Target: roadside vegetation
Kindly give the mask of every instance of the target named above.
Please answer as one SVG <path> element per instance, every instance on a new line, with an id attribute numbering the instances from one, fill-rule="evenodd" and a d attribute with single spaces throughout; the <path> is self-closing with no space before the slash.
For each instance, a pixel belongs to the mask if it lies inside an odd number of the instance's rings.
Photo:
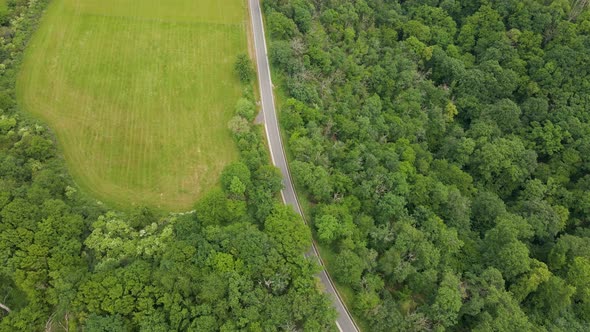
<path id="1" fill-rule="evenodd" d="M 281 106 L 281 118 L 290 151 L 292 175 L 309 200 L 314 232 L 323 248 L 329 250 L 329 272 L 344 289 L 350 309 L 369 331 L 421 331 L 425 330 L 478 331 L 590 331 L 590 234 L 588 230 L 590 172 L 590 71 L 590 2 L 581 0 L 524 0 L 488 1 L 412 0 L 408 1 L 266 0 L 264 4 L 270 57 L 286 97 Z"/>
<path id="2" fill-rule="evenodd" d="M 239 157 L 222 170 L 218 187 L 206 192 L 189 213 L 161 215 L 148 208 L 132 208 L 123 200 L 126 212 L 108 210 L 75 185 L 49 130 L 42 124 L 23 115 L 16 102 L 15 83 L 24 48 L 49 1 L 45 0 L 8 1 L 8 19 L 0 29 L 6 33 L 0 42 L 0 331 L 90 331 L 94 332 L 151 331 L 274 331 L 283 330 L 328 331 L 334 329 L 335 312 L 314 275 L 319 267 L 303 255 L 311 243 L 310 232 L 292 210 L 283 206 L 276 197 L 282 185 L 280 172 L 269 164 L 269 158 L 260 127 L 251 123 L 257 111 L 252 92 L 252 64 L 236 57 L 229 60 L 228 78 L 239 87 L 239 97 L 232 101 L 232 119 L 223 124 L 239 153 Z M 250 76 L 242 85 L 233 67 L 246 69 Z"/>

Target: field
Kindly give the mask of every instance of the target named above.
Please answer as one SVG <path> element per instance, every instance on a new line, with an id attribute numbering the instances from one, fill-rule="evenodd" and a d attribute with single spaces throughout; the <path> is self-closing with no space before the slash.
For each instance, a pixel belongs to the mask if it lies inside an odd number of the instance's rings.
<path id="1" fill-rule="evenodd" d="M 35 36 L 28 47 L 17 84 L 19 103 L 27 112 L 49 124 L 55 134 L 69 169 L 78 185 L 105 203 L 117 207 L 144 205 L 167 211 L 188 210 L 199 195 L 216 185 L 220 170 L 238 155 L 226 125 L 232 116 L 234 104 L 241 94 L 239 83 L 232 70 L 236 55 L 247 50 L 247 13 L 245 0 L 141 0 L 54 0 L 50 5 Z"/>

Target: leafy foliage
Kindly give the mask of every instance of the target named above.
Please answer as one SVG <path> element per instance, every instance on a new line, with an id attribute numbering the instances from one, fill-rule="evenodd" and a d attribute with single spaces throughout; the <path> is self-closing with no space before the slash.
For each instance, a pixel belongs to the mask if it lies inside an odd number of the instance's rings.
<path id="1" fill-rule="evenodd" d="M 311 214 L 317 237 L 335 256 L 330 265 L 333 276 L 355 293 L 349 307 L 374 331 L 443 330 L 465 331 L 588 330 L 586 283 L 586 260 L 590 257 L 588 224 L 589 156 L 590 109 L 590 18 L 589 1 L 470 1 L 409 1 L 268 0 L 264 3 L 271 39 L 269 53 L 288 97 L 281 105 L 282 122 L 293 159 L 290 166 L 295 180 L 305 191 L 313 207 Z"/>
<path id="2" fill-rule="evenodd" d="M 254 76 L 254 70 L 251 62 L 247 54 L 240 54 L 237 58 L 234 65 L 234 69 L 238 77 L 242 83 L 246 84 L 251 82 Z"/>
<path id="3" fill-rule="evenodd" d="M 249 84 L 244 85 L 245 96 L 236 105 L 237 129 L 233 135 L 242 154 L 241 161 L 231 164 L 222 172 L 220 188 L 211 191 L 195 205 L 193 212 L 163 216 L 140 206 L 127 213 L 108 210 L 79 192 L 67 173 L 50 135 L 43 126 L 22 117 L 14 101 L 15 75 L 24 46 L 48 1 L 17 1 L 8 1 L 8 14 L 12 20 L 0 20 L 5 35 L 0 41 L 0 235 L 0 331 L 78 330 L 83 331 L 274 331 L 283 330 L 316 331 L 332 329 L 336 314 L 330 305 L 330 300 L 317 286 L 318 265 L 304 256 L 311 242 L 310 231 L 290 208 L 278 205 L 278 193 L 282 188 L 281 173 L 271 166 L 260 129 L 251 123 L 256 110 Z M 251 67 L 248 58 L 243 62 Z"/>

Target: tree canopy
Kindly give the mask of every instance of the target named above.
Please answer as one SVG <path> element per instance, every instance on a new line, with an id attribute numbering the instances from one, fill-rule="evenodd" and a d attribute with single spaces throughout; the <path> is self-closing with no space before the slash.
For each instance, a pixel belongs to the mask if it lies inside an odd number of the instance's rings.
<path id="1" fill-rule="evenodd" d="M 311 232 L 291 209 L 279 204 L 278 192 L 282 189 L 281 173 L 271 165 L 260 128 L 251 123 L 257 110 L 252 94 L 253 71 L 248 57 L 240 56 L 235 70 L 243 82 L 244 96 L 236 104 L 235 117 L 229 125 L 242 155 L 240 160 L 227 166 L 222 173 L 219 187 L 210 191 L 195 204 L 194 211 L 177 214 L 166 214 L 143 207 L 130 207 L 124 211 L 115 211 L 87 197 L 72 181 L 55 146 L 52 135 L 45 127 L 21 114 L 15 101 L 15 74 L 25 45 L 48 2 L 17 0 L 8 2 L 7 19 L 0 15 L 0 211 L 0 331 L 248 331 L 320 331 L 333 329 L 336 315 L 329 298 L 320 289 L 315 275 L 320 270 L 316 262 L 303 256 L 311 244 Z"/>
<path id="2" fill-rule="evenodd" d="M 585 261 L 590 257 L 588 223 L 590 104 L 590 13 L 588 1 L 560 0 L 451 1 L 411 0 L 402 1 L 268 0 L 263 2 L 270 31 L 269 53 L 287 98 L 281 104 L 281 119 L 292 158 L 291 167 L 294 178 L 312 205 L 312 222 L 318 241 L 330 251 L 329 267 L 335 279 L 354 293 L 348 304 L 371 331 L 422 330 L 529 331 L 588 330 Z"/>

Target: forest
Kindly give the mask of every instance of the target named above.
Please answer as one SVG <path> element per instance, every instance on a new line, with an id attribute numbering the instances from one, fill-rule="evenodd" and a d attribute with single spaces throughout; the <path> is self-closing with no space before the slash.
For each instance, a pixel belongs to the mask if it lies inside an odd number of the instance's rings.
<path id="1" fill-rule="evenodd" d="M 277 86 L 287 96 L 281 100 L 281 120 L 289 151 L 293 176 L 307 203 L 313 226 L 310 231 L 291 210 L 280 205 L 281 174 L 271 165 L 260 127 L 252 124 L 256 111 L 251 64 L 241 55 L 234 66 L 244 91 L 228 126 L 240 151 L 240 160 L 223 169 L 219 186 L 196 203 L 192 213 L 162 215 L 143 207 L 116 212 L 86 196 L 72 181 L 50 129 L 23 114 L 16 103 L 15 83 L 23 52 L 49 0 L 8 0 L 6 9 L 0 11 L 0 331 L 68 330 L 73 331 L 319 331 L 332 330 L 336 314 L 314 275 L 320 267 L 303 256 L 311 242 L 311 233 L 332 255 L 328 270 L 341 287 L 353 293 L 347 304 L 360 324 L 370 331 L 590 331 L 590 114 L 590 0 L 264 0 L 270 59 L 275 70 Z"/>
<path id="2" fill-rule="evenodd" d="M 7 10 L 0 14 L 0 193 L 0 331 L 78 331 L 101 332 L 142 331 L 328 331 L 334 329 L 335 312 L 330 305 L 330 299 L 322 293 L 315 274 L 320 270 L 317 263 L 303 256 L 311 244 L 311 233 L 292 209 L 284 207 L 277 198 L 282 186 L 280 171 L 271 166 L 260 127 L 252 124 L 256 110 L 252 89 L 254 72 L 242 55 L 235 62 L 235 81 L 242 81 L 243 97 L 236 102 L 234 118 L 227 125 L 241 153 L 240 160 L 229 165 L 223 170 L 218 188 L 211 191 L 195 204 L 193 212 L 163 215 L 145 208 L 134 208 L 129 211 L 114 211 L 85 195 L 72 181 L 51 131 L 47 127 L 22 113 L 15 101 L 15 82 L 23 51 L 49 0 L 9 0 Z"/>
<path id="3" fill-rule="evenodd" d="M 341 286 L 355 295 L 347 301 L 356 318 L 371 331 L 590 331 L 590 19 L 589 0 L 264 0 L 270 44 L 269 55 L 285 96 L 281 104 L 281 121 L 291 155 L 290 167 L 296 183 L 308 200 L 315 238 L 334 255 L 328 270 Z"/>

